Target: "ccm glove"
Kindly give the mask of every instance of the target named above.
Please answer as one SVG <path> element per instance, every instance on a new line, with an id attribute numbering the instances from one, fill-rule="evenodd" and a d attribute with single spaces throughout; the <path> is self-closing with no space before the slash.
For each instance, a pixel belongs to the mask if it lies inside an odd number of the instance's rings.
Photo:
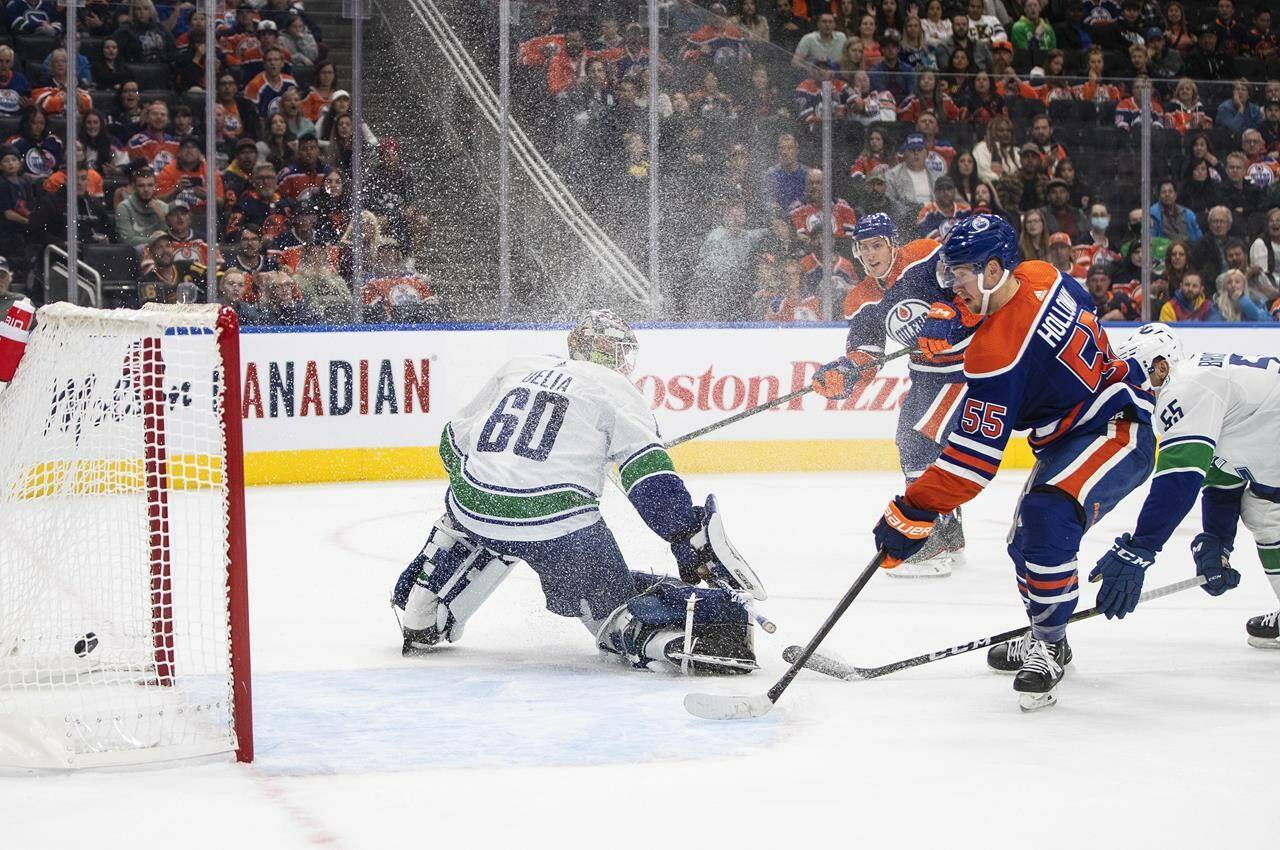
<path id="1" fill-rule="evenodd" d="M 906 502 L 904 497 L 898 496 L 889 503 L 872 533 L 877 547 L 886 553 L 882 567 L 893 568 L 919 551 L 933 530 L 934 524 L 939 514 L 935 511 L 913 507 Z"/>
<path id="2" fill-rule="evenodd" d="M 1197 575 L 1206 577 L 1206 583 L 1200 587 L 1211 596 L 1218 596 L 1239 585 L 1241 578 L 1240 573 L 1229 565 L 1230 548 L 1224 548 L 1219 537 L 1203 531 L 1192 540 L 1191 549 L 1196 566 Z"/>
<path id="3" fill-rule="evenodd" d="M 863 388 L 875 378 L 877 369 L 867 366 L 876 359 L 868 353 L 854 350 L 845 356 L 824 365 L 815 372 L 812 382 L 813 390 L 825 398 L 839 400 L 849 398 L 854 392 Z"/>
<path id="4" fill-rule="evenodd" d="M 1101 557 L 1089 575 L 1091 583 L 1101 579 L 1102 586 L 1098 593 L 1096 605 L 1108 619 L 1115 618 L 1123 619 L 1125 615 L 1134 611 L 1138 603 L 1142 588 L 1146 569 L 1154 563 L 1155 552 L 1135 544 L 1131 534 L 1127 532 L 1115 540 L 1112 549 Z"/>

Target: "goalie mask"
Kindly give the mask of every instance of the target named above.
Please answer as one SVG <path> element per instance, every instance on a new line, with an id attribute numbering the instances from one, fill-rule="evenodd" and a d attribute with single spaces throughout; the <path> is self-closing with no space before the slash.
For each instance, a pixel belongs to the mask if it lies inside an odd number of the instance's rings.
<path id="1" fill-rule="evenodd" d="M 617 371 L 628 376 L 634 368 L 638 345 L 636 336 L 627 323 L 613 312 L 606 310 L 592 310 L 575 326 L 568 336 L 568 348 L 571 359 L 589 361 Z"/>

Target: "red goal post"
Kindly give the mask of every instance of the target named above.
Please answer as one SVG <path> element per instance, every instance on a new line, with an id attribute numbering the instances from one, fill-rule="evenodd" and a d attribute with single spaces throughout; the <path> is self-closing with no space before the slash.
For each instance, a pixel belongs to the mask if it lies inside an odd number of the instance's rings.
<path id="1" fill-rule="evenodd" d="M 212 757 L 232 753 L 242 762 L 253 759 L 252 716 L 240 402 L 238 325 L 234 311 L 214 305 L 149 306 L 140 311 L 87 309 L 59 303 L 43 308 L 13 382 L 0 393 L 0 768 L 65 769 Z"/>

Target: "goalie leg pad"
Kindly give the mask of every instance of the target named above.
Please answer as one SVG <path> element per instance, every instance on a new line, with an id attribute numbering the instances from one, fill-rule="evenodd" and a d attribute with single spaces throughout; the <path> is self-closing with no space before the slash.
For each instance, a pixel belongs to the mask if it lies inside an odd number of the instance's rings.
<path id="1" fill-rule="evenodd" d="M 466 622 L 509 574 L 516 559 L 503 557 L 487 549 L 444 516 L 434 526 L 423 549 L 397 581 L 392 602 L 404 611 L 402 624 L 406 653 L 434 645 L 443 639 L 454 643 L 461 638 Z"/>
<path id="2" fill-rule="evenodd" d="M 631 599 L 604 622 L 597 634 L 597 643 L 603 651 L 621 656 L 636 667 L 653 670 L 674 668 L 709 674 L 744 673 L 757 668 L 755 657 L 752 620 L 746 607 L 726 590 L 695 588 L 668 577 Z M 688 604 L 691 596 L 695 600 L 691 618 Z"/>

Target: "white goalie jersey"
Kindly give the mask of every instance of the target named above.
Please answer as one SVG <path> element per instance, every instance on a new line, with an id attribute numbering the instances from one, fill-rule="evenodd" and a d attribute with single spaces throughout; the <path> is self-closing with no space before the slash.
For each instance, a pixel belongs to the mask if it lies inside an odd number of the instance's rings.
<path id="1" fill-rule="evenodd" d="M 674 473 L 669 456 L 662 447 L 655 420 L 638 390 L 621 373 L 594 363 L 548 355 L 514 357 L 498 370 L 474 399 L 454 416 L 441 438 L 440 452 L 451 482 L 447 505 L 453 518 L 475 534 L 498 540 L 549 540 L 591 525 L 599 519 L 599 500 L 611 462 L 620 466 L 624 489 L 630 491 L 645 478 Z"/>

